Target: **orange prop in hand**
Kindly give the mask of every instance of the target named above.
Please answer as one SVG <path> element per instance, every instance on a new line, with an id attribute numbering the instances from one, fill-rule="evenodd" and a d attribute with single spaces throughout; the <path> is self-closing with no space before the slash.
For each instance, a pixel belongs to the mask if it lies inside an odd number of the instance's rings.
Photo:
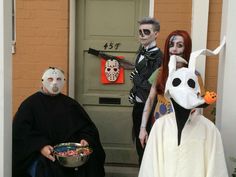
<path id="1" fill-rule="evenodd" d="M 213 104 L 216 100 L 217 96 L 215 92 L 211 92 L 207 91 L 204 97 L 205 102 L 208 104 Z"/>

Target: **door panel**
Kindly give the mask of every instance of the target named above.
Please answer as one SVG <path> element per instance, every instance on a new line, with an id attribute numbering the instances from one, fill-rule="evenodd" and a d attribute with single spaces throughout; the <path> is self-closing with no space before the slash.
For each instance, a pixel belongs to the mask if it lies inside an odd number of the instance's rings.
<path id="1" fill-rule="evenodd" d="M 100 82 L 101 66 L 101 61 L 98 57 L 88 54 L 88 49 L 93 48 L 104 52 L 110 55 L 121 56 L 125 56 L 126 59 L 133 63 L 135 59 L 135 55 L 139 45 L 137 38 L 137 21 L 142 17 L 147 15 L 149 1 L 145 0 L 78 0 L 76 10 L 76 57 L 75 61 L 76 65 L 76 79 L 75 83 L 76 87 L 76 98 L 84 107 L 98 128 L 103 146 L 107 154 L 106 163 L 133 164 L 137 164 L 137 157 L 134 144 L 132 140 L 132 106 L 128 101 L 128 97 L 129 91 L 132 86 L 129 76 L 131 71 L 127 70 L 124 71 L 124 84 L 103 84 Z"/>

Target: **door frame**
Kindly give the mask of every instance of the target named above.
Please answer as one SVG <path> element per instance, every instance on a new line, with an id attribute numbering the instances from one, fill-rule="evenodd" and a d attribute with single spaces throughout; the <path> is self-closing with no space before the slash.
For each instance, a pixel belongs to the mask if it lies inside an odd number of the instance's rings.
<path id="1" fill-rule="evenodd" d="M 68 83 L 68 95 L 73 98 L 75 98 L 75 41 L 76 43 L 75 33 L 76 27 L 75 29 L 76 13 L 76 1 L 79 1 L 77 0 L 69 0 L 69 68 L 68 73 L 69 71 Z M 154 0 L 150 0 L 149 3 L 149 16 L 153 17 L 154 15 Z"/>

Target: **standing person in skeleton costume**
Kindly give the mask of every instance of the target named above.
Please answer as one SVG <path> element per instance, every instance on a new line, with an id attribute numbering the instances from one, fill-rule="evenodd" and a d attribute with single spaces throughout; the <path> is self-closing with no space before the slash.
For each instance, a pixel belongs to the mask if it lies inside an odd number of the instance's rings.
<path id="1" fill-rule="evenodd" d="M 204 98 L 200 95 L 200 89 L 197 77 L 195 73 L 195 63 L 198 56 L 202 54 L 211 55 L 215 55 L 219 53 L 220 49 L 224 46 L 224 41 L 222 44 L 215 50 L 213 52 L 207 49 L 197 51 L 191 54 L 188 68 L 183 67 L 177 70 L 176 65 L 177 55 L 172 55 L 169 64 L 169 73 L 165 88 L 165 96 L 172 101 L 171 102 L 174 112 L 166 115 L 156 120 L 153 126 L 148 139 L 139 173 L 139 177 L 228 177 L 221 137 L 219 131 L 211 121 L 199 113 L 196 108 L 202 105 L 214 102 L 216 98 L 215 94 L 207 92 Z"/>
<path id="2" fill-rule="evenodd" d="M 104 168 L 105 154 L 100 142 L 98 130 L 85 111 L 80 105 L 80 104 L 71 98 L 61 93 L 65 80 L 63 72 L 56 68 L 49 68 L 44 73 L 42 77 L 42 89 L 29 97 L 23 101 L 15 115 L 13 122 L 13 158 L 12 171 L 13 177 L 83 177 L 105 177 Z M 58 143 L 75 142 L 79 143 L 83 146 L 89 146 L 94 150 L 87 163 L 82 166 L 78 167 L 78 170 L 71 168 L 61 166 L 52 154 L 53 148 Z"/>
<path id="3" fill-rule="evenodd" d="M 133 116 L 133 134 L 136 141 L 136 147 L 137 153 L 139 157 L 139 166 L 141 163 L 143 153 L 143 149 L 138 138 L 141 121 L 143 109 L 151 87 L 151 85 L 148 81 L 148 79 L 151 75 L 161 64 L 162 53 L 156 45 L 156 41 L 158 34 L 160 30 L 160 24 L 156 19 L 148 17 L 144 17 L 139 23 L 139 38 L 141 45 L 140 49 L 139 49 L 135 63 L 135 70 L 131 73 L 130 77 L 133 82 L 133 87 L 130 92 L 129 101 L 134 104 L 133 109 L 132 118 Z"/>

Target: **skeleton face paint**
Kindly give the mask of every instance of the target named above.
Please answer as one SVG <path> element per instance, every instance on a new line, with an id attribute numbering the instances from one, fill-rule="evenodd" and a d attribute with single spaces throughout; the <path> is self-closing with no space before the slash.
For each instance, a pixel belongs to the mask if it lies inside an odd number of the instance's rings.
<path id="1" fill-rule="evenodd" d="M 146 36 L 150 35 L 151 31 L 148 29 L 139 29 L 139 35 L 143 37 L 146 35 L 148 35 Z"/>
<path id="2" fill-rule="evenodd" d="M 139 39 L 141 44 L 145 47 L 146 47 L 154 41 L 155 41 L 156 38 L 158 33 L 153 31 L 153 29 L 152 24 L 142 24 L 141 26 L 140 24 L 139 31 Z"/>
<path id="3" fill-rule="evenodd" d="M 43 75 L 42 77 L 42 81 L 43 87 L 45 87 L 48 91 L 49 93 L 54 95 L 60 93 L 64 85 L 65 78 L 64 75 L 61 70 L 60 70 L 56 68 L 51 68 L 47 70 L 46 70 Z"/>
<path id="4" fill-rule="evenodd" d="M 113 82 L 117 80 L 119 76 L 119 71 L 120 71 L 119 67 L 119 63 L 118 61 L 113 59 L 114 60 L 110 60 L 110 59 L 106 61 L 105 66 L 105 73 L 107 80 L 110 80 L 108 81 Z"/>
<path id="5" fill-rule="evenodd" d="M 177 36 L 173 36 L 170 38 L 169 45 L 169 54 L 171 55 L 175 55 L 182 56 L 185 48 L 184 45 L 184 40 L 182 36 L 176 35 Z"/>

